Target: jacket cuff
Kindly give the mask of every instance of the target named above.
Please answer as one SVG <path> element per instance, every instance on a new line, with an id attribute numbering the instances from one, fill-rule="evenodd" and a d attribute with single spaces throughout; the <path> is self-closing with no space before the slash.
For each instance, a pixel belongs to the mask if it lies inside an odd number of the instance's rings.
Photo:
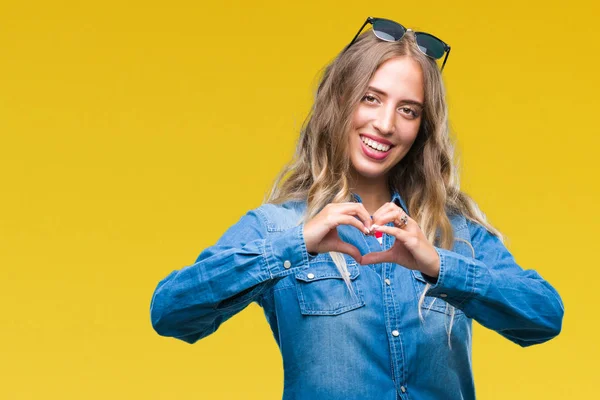
<path id="1" fill-rule="evenodd" d="M 440 259 L 440 270 L 437 279 L 426 275 L 416 271 L 417 274 L 421 274 L 424 280 L 431 285 L 426 295 L 429 296 L 441 298 L 455 307 L 459 307 L 475 294 L 476 274 L 475 265 L 465 261 L 463 256 L 454 252 L 441 248 L 435 247 Z"/>

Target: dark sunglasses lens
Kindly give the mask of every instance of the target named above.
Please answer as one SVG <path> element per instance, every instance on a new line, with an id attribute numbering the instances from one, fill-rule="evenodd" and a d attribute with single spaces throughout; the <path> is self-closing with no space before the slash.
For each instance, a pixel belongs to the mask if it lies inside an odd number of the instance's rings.
<path id="1" fill-rule="evenodd" d="M 445 47 L 443 43 L 438 39 L 430 35 L 421 33 L 416 33 L 416 41 L 421 51 L 428 56 L 437 59 L 441 58 L 445 52 Z"/>
<path id="2" fill-rule="evenodd" d="M 373 31 L 376 36 L 380 39 L 386 41 L 396 41 L 400 40 L 406 31 L 403 27 L 396 22 L 384 19 L 378 19 L 373 22 Z"/>

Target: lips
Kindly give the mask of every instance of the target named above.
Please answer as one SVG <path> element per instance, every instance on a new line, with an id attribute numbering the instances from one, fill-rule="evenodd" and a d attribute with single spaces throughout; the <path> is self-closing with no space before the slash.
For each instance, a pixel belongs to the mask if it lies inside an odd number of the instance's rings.
<path id="1" fill-rule="evenodd" d="M 370 159 L 378 161 L 381 161 L 387 158 L 390 153 L 393 146 L 392 146 L 387 150 L 389 151 L 384 152 L 376 150 L 368 146 L 361 140 L 360 139 L 361 148 L 364 155 L 366 156 Z"/>
<path id="2" fill-rule="evenodd" d="M 391 142 L 387 140 L 376 136 L 363 133 L 359 133 L 359 135 L 370 139 L 379 143 L 387 145 L 394 146 Z"/>

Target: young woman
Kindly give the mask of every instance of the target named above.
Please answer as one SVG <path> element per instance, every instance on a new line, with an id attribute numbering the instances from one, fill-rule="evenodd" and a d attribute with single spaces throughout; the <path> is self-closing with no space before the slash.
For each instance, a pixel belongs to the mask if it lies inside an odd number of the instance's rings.
<path id="1" fill-rule="evenodd" d="M 282 354 L 284 366 L 284 399 L 475 399 L 471 359 L 472 319 L 524 347 L 554 338 L 561 330 L 563 306 L 557 291 L 537 273 L 520 267 L 474 201 L 460 190 L 449 134 L 444 86 L 436 60 L 448 55 L 450 47 L 430 34 L 408 30 L 391 20 L 369 18 L 349 45 L 329 64 L 319 85 L 313 109 L 302 130 L 294 160 L 280 173 L 266 203 L 246 214 L 213 245 L 202 252 L 194 264 L 172 272 L 157 286 L 150 305 L 153 328 L 160 334 L 192 343 L 211 334 L 225 321 L 254 301 L 262 306 Z M 359 34 L 367 23 L 374 25 L 372 31 Z"/>

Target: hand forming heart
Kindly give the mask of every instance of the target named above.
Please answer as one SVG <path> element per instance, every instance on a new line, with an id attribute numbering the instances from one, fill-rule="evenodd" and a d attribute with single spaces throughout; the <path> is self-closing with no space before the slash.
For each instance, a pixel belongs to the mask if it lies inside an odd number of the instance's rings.
<path id="1" fill-rule="evenodd" d="M 364 255 L 360 261 L 360 264 L 372 264 L 384 262 L 390 262 L 398 264 L 410 269 L 418 270 L 427 275 L 435 278 L 439 275 L 440 265 L 440 260 L 437 252 L 434 247 L 427 239 L 417 223 L 411 218 L 399 207 L 395 203 L 389 202 L 385 204 L 373 214 L 373 225 L 371 225 L 370 233 L 377 231 L 393 236 L 395 239 L 394 243 L 390 249 L 380 252 L 374 252 Z M 394 227 L 385 225 L 390 222 L 394 222 Z M 406 224 L 401 223 L 401 219 L 407 220 Z"/>
<path id="2" fill-rule="evenodd" d="M 425 274 L 434 278 L 438 276 L 440 267 L 440 260 L 438 254 L 433 246 L 427 239 L 416 222 L 405 214 L 403 210 L 395 204 L 390 202 L 385 204 L 374 213 L 372 221 L 362 203 L 333 203 L 326 206 L 312 219 L 304 225 L 303 233 L 307 251 L 311 253 L 319 253 L 331 251 L 336 251 L 351 255 L 360 265 L 388 262 L 399 264 L 410 269 L 418 270 Z M 370 234 L 377 231 L 396 237 L 392 247 L 388 251 L 370 253 L 362 256 L 356 247 L 341 240 L 335 228 L 342 224 L 354 226 L 366 234 Z M 402 217 L 407 220 L 407 225 L 401 224 Z M 384 225 L 390 222 L 394 222 L 394 227 Z"/>

